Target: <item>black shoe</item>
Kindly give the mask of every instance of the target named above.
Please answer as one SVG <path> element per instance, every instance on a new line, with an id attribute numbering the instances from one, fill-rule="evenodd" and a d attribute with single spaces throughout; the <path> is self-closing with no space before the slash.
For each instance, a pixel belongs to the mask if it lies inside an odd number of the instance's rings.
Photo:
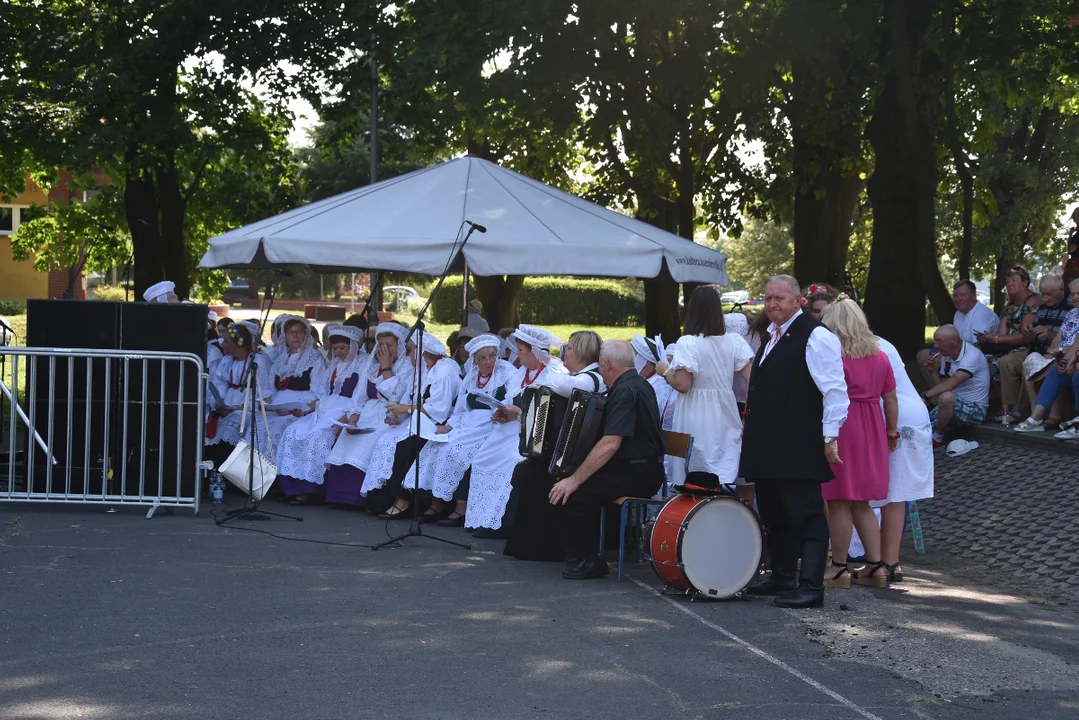
<path id="1" fill-rule="evenodd" d="M 795 590 L 797 586 L 797 575 L 793 573 L 785 573 L 773 571 L 766 576 L 759 578 L 750 584 L 746 590 L 746 594 L 760 596 L 771 596 Z"/>
<path id="2" fill-rule="evenodd" d="M 460 514 L 455 511 L 444 519 L 438 520 L 436 524 L 441 527 L 463 527 L 465 523 L 465 518 L 464 514 Z"/>
<path id="3" fill-rule="evenodd" d="M 572 569 L 568 569 L 563 572 L 563 578 L 575 580 L 591 579 L 607 577 L 610 573 L 607 563 L 603 560 L 587 560 Z"/>
<path id="4" fill-rule="evenodd" d="M 819 589 L 815 589 L 804 587 L 799 588 L 785 593 L 775 598 L 772 604 L 777 607 L 784 608 L 818 608 L 823 607 L 824 592 L 823 588 Z"/>

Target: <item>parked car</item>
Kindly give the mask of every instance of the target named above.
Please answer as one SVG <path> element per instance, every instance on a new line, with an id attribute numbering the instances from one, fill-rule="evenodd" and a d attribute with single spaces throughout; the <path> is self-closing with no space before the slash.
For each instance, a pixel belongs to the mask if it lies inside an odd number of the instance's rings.
<path id="1" fill-rule="evenodd" d="M 721 294 L 721 302 L 725 304 L 744 304 L 750 301 L 750 297 L 748 291 L 741 290 L 737 291 L 732 291 Z"/>
<path id="2" fill-rule="evenodd" d="M 244 300 L 249 297 L 250 286 L 248 281 L 243 279 L 239 279 L 231 282 L 228 288 L 222 294 L 221 301 L 227 304 L 230 304 Z"/>
<path id="3" fill-rule="evenodd" d="M 405 286 L 388 286 L 383 289 L 383 292 L 397 295 L 405 299 L 411 299 L 418 298 L 419 296 L 418 292 L 413 288 Z"/>

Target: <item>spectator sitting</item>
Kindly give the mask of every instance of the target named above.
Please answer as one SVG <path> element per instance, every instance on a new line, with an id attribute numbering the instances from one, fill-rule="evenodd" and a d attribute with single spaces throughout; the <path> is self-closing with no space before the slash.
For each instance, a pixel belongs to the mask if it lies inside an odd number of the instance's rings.
<path id="1" fill-rule="evenodd" d="M 1022 352 L 1028 343 L 1028 338 L 1024 332 L 1032 327 L 1035 317 L 1035 309 L 1042 304 L 1042 300 L 1031 290 L 1029 273 L 1023 266 L 1015 265 L 1006 274 L 1006 290 L 1009 303 L 1005 306 L 996 331 L 977 334 L 978 345 L 990 363 L 991 378 L 995 383 L 1000 381 L 998 362 L 1009 354 Z"/>
<path id="2" fill-rule="evenodd" d="M 1038 285 L 1043 302 L 1035 311 L 1033 323 L 1022 331 L 1027 341 L 1027 347 L 999 358 L 999 364 L 1003 410 L 1000 420 L 1005 421 L 1021 420 L 1029 415 L 1036 395 L 1033 384 L 1025 381 L 1024 362 L 1029 352 L 1045 354 L 1072 306 L 1067 302 L 1064 284 L 1060 275 L 1054 273 L 1043 275 Z M 1010 417 L 1004 418 L 1004 412 L 1008 413 Z"/>
<path id="3" fill-rule="evenodd" d="M 939 373 L 931 379 L 931 386 L 924 394 L 926 400 L 936 405 L 930 412 L 930 418 L 934 426 L 933 439 L 934 449 L 943 446 L 944 431 L 954 422 L 958 424 L 981 424 L 986 419 L 989 400 L 990 378 L 988 362 L 983 354 L 971 343 L 962 339 L 957 329 L 951 325 L 942 325 L 934 334 L 934 345 L 940 352 Z"/>
<path id="4" fill-rule="evenodd" d="M 977 301 L 977 292 L 974 283 L 968 280 L 957 282 L 953 287 L 953 303 L 956 309 L 952 324 L 964 342 L 974 344 L 978 342 L 978 335 L 993 332 L 998 328 L 999 320 L 994 312 L 987 306 Z M 940 372 L 940 355 L 933 355 L 927 347 L 917 354 L 917 362 L 922 371 L 927 387 L 933 387 Z"/>
<path id="5" fill-rule="evenodd" d="M 1079 381 L 1076 336 L 1079 332 L 1079 278 L 1069 284 L 1070 298 L 1073 309 L 1068 313 L 1051 350 L 1051 356 L 1057 358 L 1057 364 L 1049 369 L 1030 416 L 1015 428 L 1017 432 L 1033 432 L 1043 430 L 1045 425 L 1044 418 L 1048 409 L 1052 406 L 1063 387 L 1070 384 L 1079 408 Z M 1079 409 L 1076 417 L 1064 425 L 1056 437 L 1062 439 L 1072 439 L 1079 438 Z"/>

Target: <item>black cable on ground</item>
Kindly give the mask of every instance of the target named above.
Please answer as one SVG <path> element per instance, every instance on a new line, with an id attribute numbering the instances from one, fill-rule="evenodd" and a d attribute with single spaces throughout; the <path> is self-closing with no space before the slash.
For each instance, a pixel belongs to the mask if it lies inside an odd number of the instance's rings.
<path id="1" fill-rule="evenodd" d="M 230 525 L 226 528 L 257 533 L 267 535 L 271 537 L 283 540 L 342 547 L 370 549 L 372 546 L 368 544 L 354 543 L 348 543 L 307 538 L 283 536 L 263 529 L 248 527 L 237 525 Z M 227 504 L 222 507 L 216 507 L 210 511 L 211 517 L 215 520 L 215 524 L 220 527 L 223 520 L 218 516 L 218 512 L 229 509 L 230 505 Z M 399 543 L 386 547 L 402 547 Z M 386 530 L 388 536 L 392 537 L 388 531 L 388 522 Z"/>

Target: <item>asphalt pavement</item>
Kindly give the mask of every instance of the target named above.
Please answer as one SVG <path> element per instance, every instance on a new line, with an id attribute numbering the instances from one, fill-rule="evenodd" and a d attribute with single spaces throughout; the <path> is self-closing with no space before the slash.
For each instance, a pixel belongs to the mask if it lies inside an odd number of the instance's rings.
<path id="1" fill-rule="evenodd" d="M 356 513 L 318 507 L 302 509 L 303 522 L 275 519 L 239 524 L 293 539 L 217 526 L 207 512 L 164 514 L 147 521 L 139 511 L 0 505 L 0 717 L 7 719 L 126 718 L 583 718 L 1074 718 L 1079 716 L 1079 619 L 1072 608 L 991 589 L 952 576 L 941 557 L 904 561 L 908 578 L 890 590 L 829 591 L 824 610 L 785 611 L 757 599 L 699 603 L 660 594 L 660 585 L 647 565 L 631 565 L 627 580 L 564 581 L 558 564 L 520 562 L 502 555 L 500 541 L 474 540 L 459 529 L 430 531 L 474 546 L 468 551 L 419 537 L 376 553 L 364 546 L 386 539 L 387 523 Z"/>

